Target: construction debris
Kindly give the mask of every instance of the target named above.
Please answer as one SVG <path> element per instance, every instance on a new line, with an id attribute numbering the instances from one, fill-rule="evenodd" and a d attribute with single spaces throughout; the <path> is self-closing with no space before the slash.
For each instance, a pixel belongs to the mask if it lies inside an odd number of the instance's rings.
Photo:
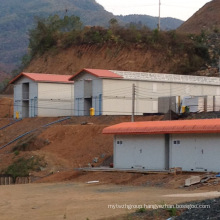
<path id="1" fill-rule="evenodd" d="M 81 125 L 93 125 L 93 123 L 87 122 L 82 122 Z"/>
<path id="2" fill-rule="evenodd" d="M 197 185 L 197 188 L 205 185 L 212 186 L 210 185 L 215 185 L 219 184 L 219 182 L 216 176 L 217 175 L 208 174 L 206 175 L 201 177 L 199 176 L 192 176 L 189 178 L 185 180 L 185 186 Z"/>
<path id="3" fill-rule="evenodd" d="M 170 173 L 176 175 L 177 173 L 181 173 L 182 175 L 182 167 L 172 167 L 174 168 L 170 168 Z"/>
<path id="4" fill-rule="evenodd" d="M 88 181 L 87 184 L 98 183 L 100 182 L 98 181 Z"/>
<path id="5" fill-rule="evenodd" d="M 194 184 L 200 183 L 201 179 L 201 177 L 199 176 L 191 176 L 191 177 L 185 180 L 185 186 L 190 186 Z"/>
<path id="6" fill-rule="evenodd" d="M 97 163 L 98 161 L 98 157 L 95 157 L 93 160 L 94 163 Z"/>
<path id="7" fill-rule="evenodd" d="M 206 176 L 202 178 L 200 182 L 203 183 L 207 182 L 212 178 L 214 177 L 211 176 Z"/>

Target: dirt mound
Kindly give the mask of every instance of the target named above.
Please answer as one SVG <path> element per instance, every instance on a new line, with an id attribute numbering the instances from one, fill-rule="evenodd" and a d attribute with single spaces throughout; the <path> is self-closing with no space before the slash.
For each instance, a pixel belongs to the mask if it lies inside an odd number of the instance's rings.
<path id="1" fill-rule="evenodd" d="M 216 31 L 220 29 L 220 12 L 219 14 L 220 8 L 220 1 L 218 0 L 213 0 L 205 5 L 190 18 L 185 22 L 177 29 L 179 32 L 192 33 L 198 34 L 201 33 L 202 30 L 210 32 L 211 31 Z"/>
<path id="2" fill-rule="evenodd" d="M 58 54 L 52 54 L 49 52 L 40 57 L 33 59 L 28 67 L 23 71 L 29 72 L 33 72 L 55 74 L 73 74 L 84 68 L 106 69 L 115 70 L 133 71 L 154 72 L 170 73 L 176 70 L 178 64 L 183 62 L 183 54 L 174 52 L 172 58 L 170 58 L 171 51 L 166 49 L 162 49 L 158 51 L 157 49 L 151 49 L 145 46 L 141 45 L 131 45 L 127 47 L 123 46 L 107 46 L 87 45 L 85 46 L 74 46 L 70 48 L 64 50 L 60 50 Z"/>
<path id="3" fill-rule="evenodd" d="M 42 125 L 58 120 L 58 118 L 26 118 L 4 129 L 0 130 L 0 147 L 8 143 L 24 133 L 35 129 L 40 128 L 35 132 L 23 137 L 14 143 L 0 150 L 2 163 L 0 165 L 0 170 L 4 169 L 20 157 L 27 157 L 38 156 L 45 159 L 44 160 L 47 166 L 40 171 L 42 172 L 34 175 L 43 176 L 60 171 L 67 171 L 86 166 L 98 166 L 104 162 L 107 166 L 108 158 L 112 156 L 113 150 L 113 139 L 112 135 L 103 135 L 102 130 L 107 126 L 125 121 L 130 121 L 132 117 L 126 116 L 111 116 L 89 117 L 83 116 L 85 117 L 73 117 L 70 119 L 47 128 L 42 128 Z M 163 116 L 136 116 L 135 120 L 160 120 Z M 10 123 L 11 119 L 2 119 L 0 122 L 0 126 L 2 127 Z"/>
<path id="4" fill-rule="evenodd" d="M 100 164 L 106 156 L 112 155 L 112 142 L 113 138 L 111 135 L 107 136 L 103 135 L 102 130 L 107 126 L 101 125 L 90 125 L 86 126 L 80 125 L 71 125 L 59 126 L 60 125 L 49 128 L 38 137 L 48 140 L 49 144 L 41 149 L 42 153 L 45 152 L 49 154 L 54 156 L 54 158 L 62 158 L 68 161 L 68 169 L 72 168 L 88 166 L 88 164 L 92 164 L 96 165 Z M 99 162 L 94 163 L 96 157 Z"/>

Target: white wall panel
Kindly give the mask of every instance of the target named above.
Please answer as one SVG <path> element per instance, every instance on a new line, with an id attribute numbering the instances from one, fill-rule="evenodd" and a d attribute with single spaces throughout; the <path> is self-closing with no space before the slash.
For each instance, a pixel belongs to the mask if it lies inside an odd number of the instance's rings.
<path id="1" fill-rule="evenodd" d="M 128 135 L 130 136 L 122 135 L 117 135 L 114 140 L 114 168 L 132 168 L 157 169 L 161 170 L 165 169 L 165 140 L 164 135 Z"/>
<path id="2" fill-rule="evenodd" d="M 170 154 L 171 158 L 170 165 L 172 167 L 182 167 L 183 170 L 188 171 L 209 171 L 220 172 L 220 162 L 219 158 L 220 152 L 220 145 L 219 134 L 173 134 L 171 140 L 171 145 Z M 180 141 L 180 144 L 174 144 L 174 141 Z"/>

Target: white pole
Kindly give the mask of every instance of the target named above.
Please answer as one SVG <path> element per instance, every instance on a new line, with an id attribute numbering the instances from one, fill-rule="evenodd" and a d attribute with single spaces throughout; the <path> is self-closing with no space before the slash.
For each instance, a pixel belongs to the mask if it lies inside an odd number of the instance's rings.
<path id="1" fill-rule="evenodd" d="M 160 32 L 160 10 L 161 4 L 161 0 L 159 0 L 159 11 L 158 24 L 158 29 Z"/>
<path id="2" fill-rule="evenodd" d="M 134 122 L 135 107 L 135 84 L 133 84 L 132 87 L 132 114 L 131 121 Z"/>
<path id="3" fill-rule="evenodd" d="M 219 74 L 220 72 L 220 56 L 219 58 Z"/>

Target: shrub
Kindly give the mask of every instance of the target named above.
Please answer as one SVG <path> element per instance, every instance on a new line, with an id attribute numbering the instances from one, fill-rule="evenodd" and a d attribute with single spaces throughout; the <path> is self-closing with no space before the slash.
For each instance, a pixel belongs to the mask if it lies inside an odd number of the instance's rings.
<path id="1" fill-rule="evenodd" d="M 174 206 L 174 208 L 170 208 L 166 210 L 170 213 L 170 215 L 171 217 L 176 216 L 177 216 L 177 210 Z"/>
<path id="2" fill-rule="evenodd" d="M 22 157 L 17 160 L 11 165 L 6 169 L 5 174 L 11 175 L 15 181 L 17 177 L 23 177 L 28 176 L 30 171 L 39 171 L 41 166 L 45 166 L 46 165 L 43 161 L 43 159 L 38 157 L 32 157 L 34 156 L 30 157 L 32 158 L 26 159 L 23 157 Z"/>
<path id="3" fill-rule="evenodd" d="M 146 208 L 140 208 L 136 210 L 136 213 L 145 213 L 147 211 Z"/>

